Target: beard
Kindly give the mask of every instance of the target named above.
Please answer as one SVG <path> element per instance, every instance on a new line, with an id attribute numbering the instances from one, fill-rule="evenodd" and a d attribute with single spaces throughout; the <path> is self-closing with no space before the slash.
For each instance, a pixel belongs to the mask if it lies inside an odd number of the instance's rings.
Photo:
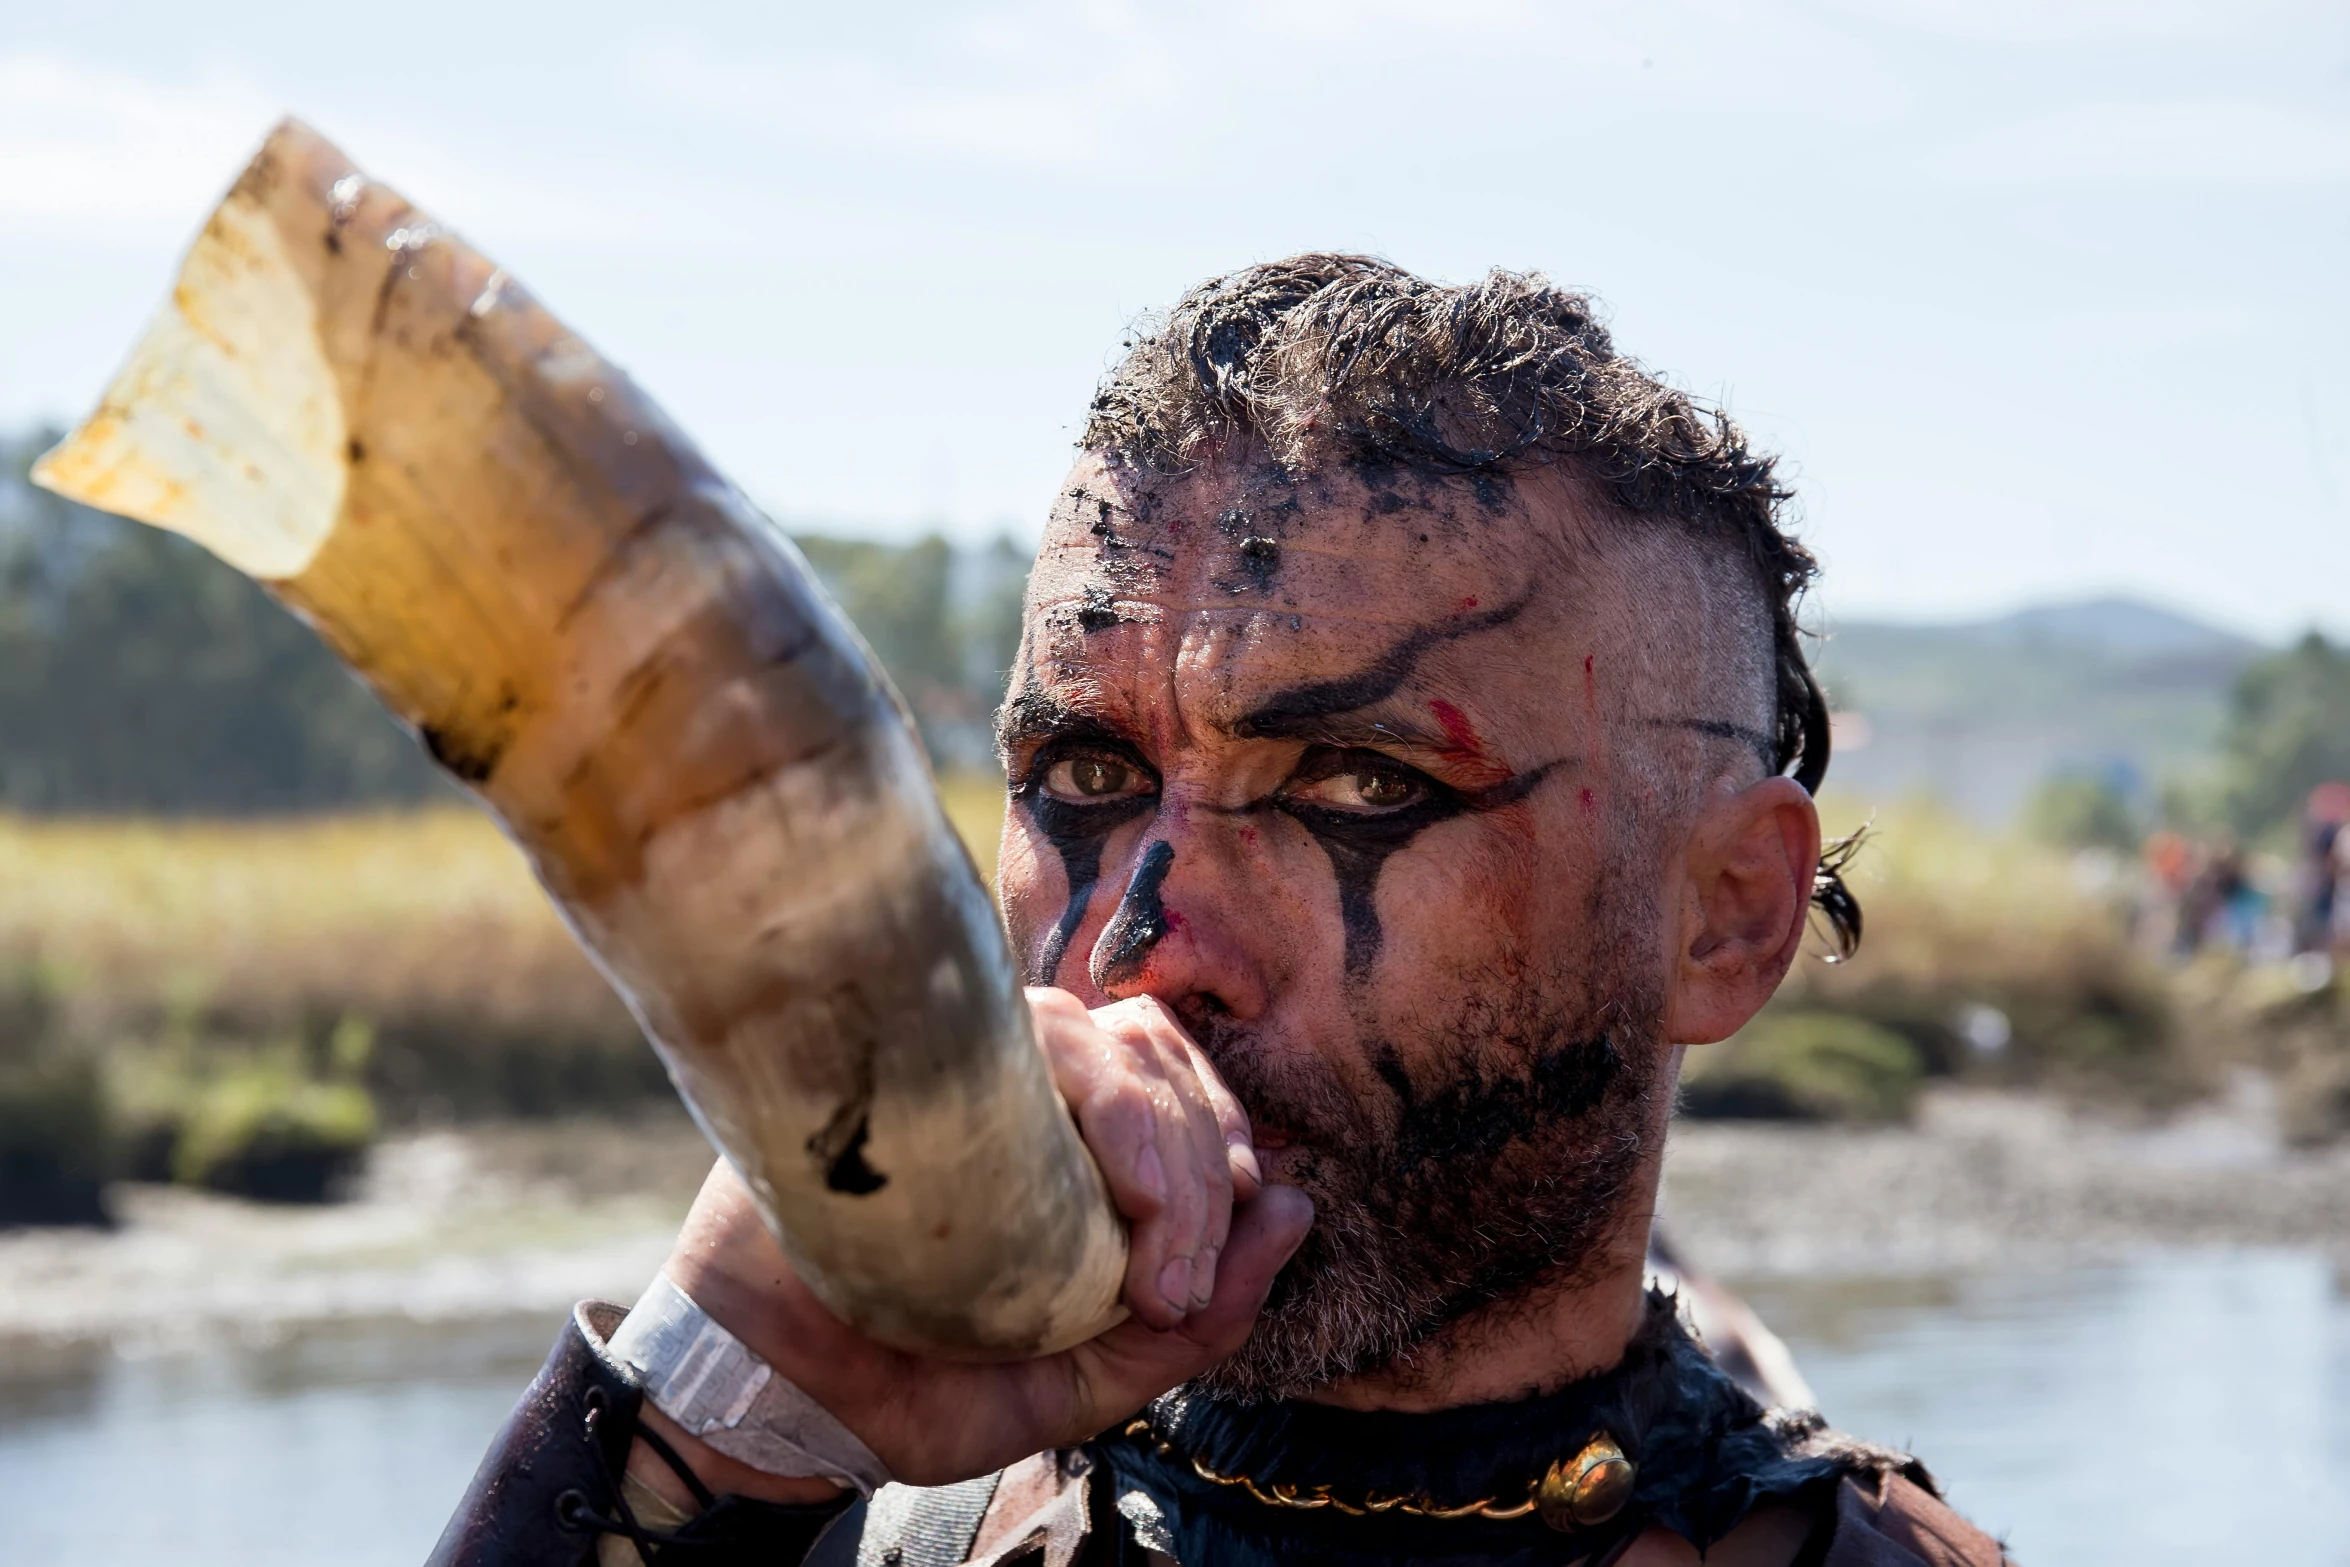
<path id="1" fill-rule="evenodd" d="M 1366 1055 L 1388 1094 L 1357 1097 L 1309 1054 L 1273 1049 L 1225 1016 L 1200 1018 L 1194 1035 L 1251 1116 L 1292 1136 L 1278 1178 L 1303 1189 L 1316 1204 L 1314 1226 L 1276 1281 L 1251 1336 L 1235 1354 L 1192 1384 L 1206 1395 L 1242 1402 L 1294 1398 L 1347 1376 L 1409 1367 L 1419 1351 L 1463 1319 L 1547 1284 L 1570 1284 L 1589 1271 L 1618 1226 L 1649 1151 L 1655 1090 L 1664 1066 L 1661 987 L 1623 954 L 1594 951 L 1544 974 L 1484 974 L 1460 985 L 1455 1012 L 1415 1029 L 1409 1052 L 1366 1030 Z"/>

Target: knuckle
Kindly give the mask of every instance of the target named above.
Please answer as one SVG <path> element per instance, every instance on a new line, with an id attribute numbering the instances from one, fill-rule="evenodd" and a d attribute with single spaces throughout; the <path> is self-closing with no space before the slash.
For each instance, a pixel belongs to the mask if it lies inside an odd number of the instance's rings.
<path id="1" fill-rule="evenodd" d="M 1057 1021 L 1083 1017 L 1087 1014 L 1082 1003 L 1072 992 L 1054 987 L 1031 987 L 1025 992 L 1032 1011 L 1040 1017 L 1048 1017 Z"/>
<path id="2" fill-rule="evenodd" d="M 1203 1172 L 1206 1177 L 1207 1189 L 1211 1206 L 1220 1211 L 1229 1209 L 1232 1202 L 1234 1189 L 1229 1160 L 1222 1158 L 1203 1160 Z"/>
<path id="3" fill-rule="evenodd" d="M 1112 1078 L 1097 1085 L 1088 1097 L 1081 1119 L 1096 1127 L 1102 1135 L 1120 1140 L 1143 1141 L 1155 1135 L 1157 1116 L 1151 1097 L 1141 1086 L 1126 1078 Z"/>
<path id="4" fill-rule="evenodd" d="M 1168 1216 L 1171 1230 L 1193 1241 L 1195 1250 L 1197 1238 L 1204 1233 L 1207 1226 L 1210 1206 L 1203 1187 L 1195 1181 L 1180 1184 L 1173 1198 Z"/>
<path id="5" fill-rule="evenodd" d="M 1143 1009 L 1151 999 L 1146 997 L 1131 997 L 1114 1001 L 1092 1011 L 1089 1015 L 1098 1027 L 1116 1034 L 1147 1032 L 1147 1016 Z"/>
<path id="6" fill-rule="evenodd" d="M 1179 1035 L 1183 1031 L 1173 1011 L 1163 999 L 1155 995 L 1138 996 L 1137 1015 L 1155 1031 L 1170 1031 Z"/>

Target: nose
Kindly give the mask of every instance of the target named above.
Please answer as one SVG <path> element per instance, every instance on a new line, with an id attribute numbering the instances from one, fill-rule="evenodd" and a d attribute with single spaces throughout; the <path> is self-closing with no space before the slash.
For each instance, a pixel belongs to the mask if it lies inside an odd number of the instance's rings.
<path id="1" fill-rule="evenodd" d="M 1176 858 L 1173 844 L 1164 838 L 1151 842 L 1142 855 L 1122 897 L 1097 942 L 1090 959 L 1089 975 L 1097 989 L 1111 995 L 1113 986 L 1131 984 L 1146 966 L 1151 952 L 1169 933 L 1168 917 L 1162 901 L 1162 888 Z"/>
<path id="2" fill-rule="evenodd" d="M 1201 835 L 1170 832 L 1149 837 L 1139 846 L 1118 903 L 1091 949 L 1087 974 L 1097 992 L 1114 1001 L 1147 994 L 1167 1004 L 1181 1018 L 1208 1012 L 1251 1018 L 1263 1011 L 1269 994 L 1264 967 L 1245 939 L 1237 911 L 1248 903 L 1247 883 L 1225 874 L 1234 871 Z"/>

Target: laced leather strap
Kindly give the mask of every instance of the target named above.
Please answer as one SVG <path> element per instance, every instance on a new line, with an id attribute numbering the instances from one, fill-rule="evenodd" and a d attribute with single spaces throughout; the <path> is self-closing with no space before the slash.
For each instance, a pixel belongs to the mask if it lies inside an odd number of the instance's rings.
<path id="1" fill-rule="evenodd" d="M 803 1560 L 824 1530 L 848 1508 L 853 1497 L 816 1505 L 792 1506 L 714 1494 L 668 1442 L 638 1423 L 643 1394 L 634 1370 L 605 1353 L 605 1342 L 624 1314 L 621 1308 L 593 1303 L 579 1307 L 488 1454 L 430 1560 L 433 1567 L 590 1567 L 605 1536 L 625 1537 L 645 1563 L 698 1567 L 788 1567 Z M 677 1475 L 702 1510 L 682 1525 L 668 1529 L 649 1527 L 625 1497 L 624 1477 L 631 1446 L 639 1437 Z"/>

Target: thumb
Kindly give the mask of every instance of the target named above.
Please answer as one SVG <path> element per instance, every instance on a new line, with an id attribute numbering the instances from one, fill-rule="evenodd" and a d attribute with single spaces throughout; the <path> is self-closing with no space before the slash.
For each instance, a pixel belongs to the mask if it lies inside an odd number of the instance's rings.
<path id="1" fill-rule="evenodd" d="M 1085 1406 L 1072 1430 L 1087 1436 L 1133 1414 L 1152 1398 L 1223 1361 L 1246 1341 L 1275 1279 L 1302 1242 L 1314 1219 L 1311 1200 L 1295 1186 L 1270 1185 L 1236 1209 L 1210 1302 L 1170 1329 L 1158 1330 L 1131 1318 L 1075 1352 Z"/>
<path id="2" fill-rule="evenodd" d="M 1233 1353 L 1248 1336 L 1276 1278 L 1301 1245 L 1314 1219 L 1313 1203 L 1303 1191 L 1291 1185 L 1269 1185 L 1247 1203 L 1235 1206 L 1231 1231 L 1218 1270 L 1215 1291 L 1208 1304 L 1190 1315 L 1170 1337 L 1190 1337 L 1206 1352 L 1206 1358 L 1183 1375 L 1193 1375 Z"/>

